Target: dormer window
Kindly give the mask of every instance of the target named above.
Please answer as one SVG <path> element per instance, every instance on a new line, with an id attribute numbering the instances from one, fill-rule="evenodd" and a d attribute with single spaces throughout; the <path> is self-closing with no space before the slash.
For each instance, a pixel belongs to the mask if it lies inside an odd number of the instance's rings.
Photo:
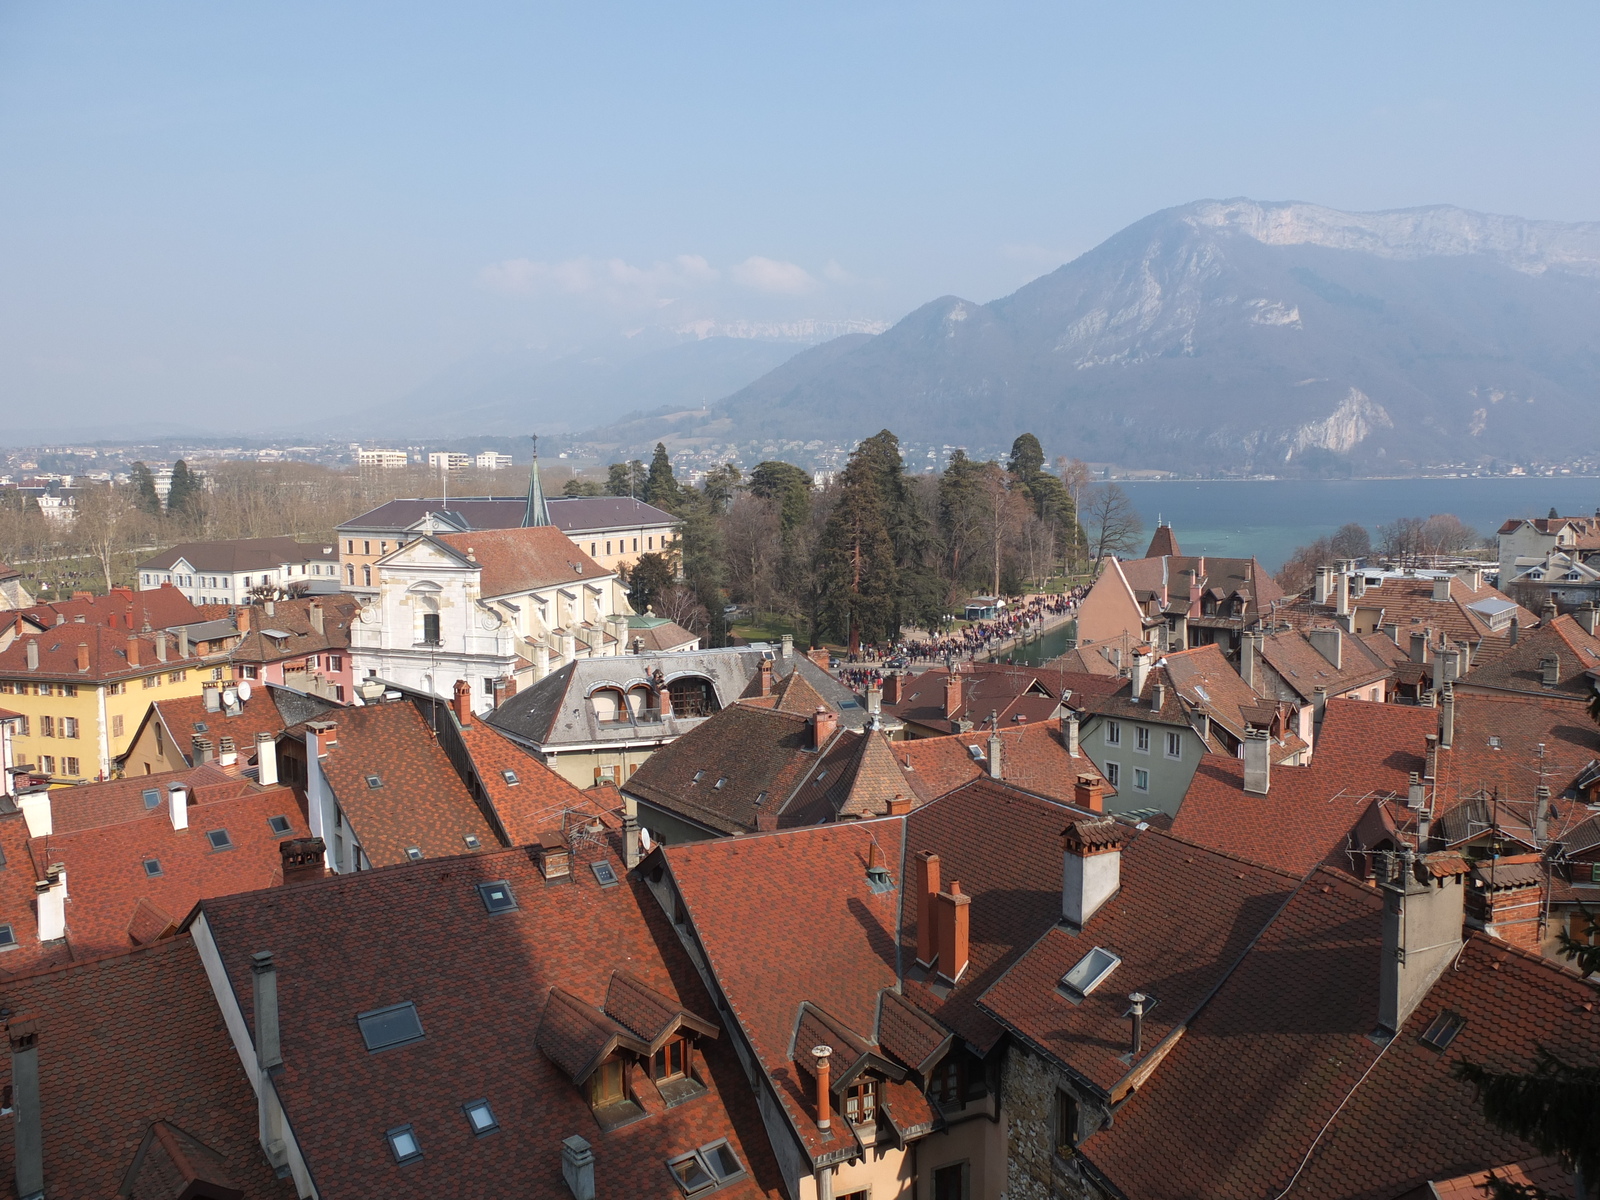
<path id="1" fill-rule="evenodd" d="M 602 1062 L 590 1078 L 590 1103 L 593 1108 L 602 1108 L 608 1105 L 622 1103 L 627 1099 L 624 1084 L 625 1070 L 623 1061 L 615 1056 Z"/>
<path id="2" fill-rule="evenodd" d="M 846 1089 L 844 1109 L 845 1115 L 852 1125 L 871 1124 L 876 1120 L 876 1080 L 862 1077 Z"/>
<path id="3" fill-rule="evenodd" d="M 949 1054 L 934 1071 L 930 1079 L 929 1094 L 938 1105 L 946 1107 L 959 1105 L 962 1100 L 962 1066 L 960 1058 L 955 1054 Z"/>
<path id="4" fill-rule="evenodd" d="M 656 1051 L 651 1060 L 651 1078 L 659 1082 L 684 1076 L 688 1071 L 690 1046 L 686 1038 L 674 1037 Z"/>

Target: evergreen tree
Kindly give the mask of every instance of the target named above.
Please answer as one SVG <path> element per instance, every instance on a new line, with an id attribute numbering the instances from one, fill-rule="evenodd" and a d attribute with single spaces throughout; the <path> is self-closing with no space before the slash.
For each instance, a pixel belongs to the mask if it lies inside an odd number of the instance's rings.
<path id="1" fill-rule="evenodd" d="M 825 630 L 845 639 L 852 652 L 859 650 L 862 640 L 892 639 L 898 631 L 897 607 L 900 596 L 899 578 L 883 489 L 882 443 L 872 447 L 863 442 L 839 477 L 838 492 L 819 546 L 820 602 L 818 616 Z"/>
<path id="2" fill-rule="evenodd" d="M 1007 467 L 1008 471 L 1026 486 L 1042 473 L 1045 460 L 1041 445 L 1037 437 L 1031 433 L 1025 433 L 1018 436 L 1014 441 Z"/>
<path id="3" fill-rule="evenodd" d="M 906 476 L 897 436 L 886 429 L 860 443 L 851 461 L 859 460 L 877 488 L 885 527 L 892 546 L 896 584 L 892 612 L 885 627 L 871 636 L 893 640 L 906 622 L 926 626 L 939 618 L 943 608 L 943 588 L 939 583 L 936 568 L 939 549 L 930 520 Z"/>
<path id="4" fill-rule="evenodd" d="M 199 519 L 202 489 L 198 479 L 189 469 L 184 460 L 180 459 L 175 464 L 166 503 L 167 514 L 189 520 Z"/>
<path id="5" fill-rule="evenodd" d="M 777 508 L 782 533 L 787 544 L 795 531 L 809 519 L 810 507 L 811 479 L 805 471 L 789 463 L 780 461 L 766 461 L 757 465 L 750 474 L 748 487 L 752 494 L 771 503 Z"/>
<path id="6" fill-rule="evenodd" d="M 719 509 L 712 500 L 693 487 L 678 489 L 677 502 L 682 520 L 679 544 L 681 548 L 683 579 L 707 614 L 708 626 L 705 642 L 709 648 L 728 645 L 728 627 L 725 612 L 726 554 Z"/>
<path id="7" fill-rule="evenodd" d="M 676 515 L 682 515 L 679 510 L 682 499 L 680 486 L 675 478 L 670 457 L 663 443 L 657 443 L 649 469 L 643 497 L 647 503 Z"/>
<path id="8" fill-rule="evenodd" d="M 644 498 L 648 470 L 642 461 L 635 459 L 628 462 L 611 464 L 608 469 L 608 478 L 605 488 L 605 493 L 612 496 Z"/>
<path id="9" fill-rule="evenodd" d="M 134 489 L 136 507 L 151 517 L 159 518 L 162 514 L 162 504 L 157 491 L 153 474 L 143 462 L 134 462 L 131 467 L 131 479 Z"/>
<path id="10" fill-rule="evenodd" d="M 649 607 L 661 612 L 663 596 L 674 587 L 677 581 L 676 565 L 669 553 L 643 553 L 628 571 L 626 577 L 629 601 L 635 612 L 643 615 Z"/>
<path id="11" fill-rule="evenodd" d="M 707 472 L 703 486 L 703 494 L 715 507 L 718 512 L 724 511 L 741 485 L 742 475 L 736 464 L 729 462 Z"/>
<path id="12" fill-rule="evenodd" d="M 596 481 L 573 478 L 564 482 L 562 495 L 566 497 L 598 497 L 607 494 L 605 489 Z"/>

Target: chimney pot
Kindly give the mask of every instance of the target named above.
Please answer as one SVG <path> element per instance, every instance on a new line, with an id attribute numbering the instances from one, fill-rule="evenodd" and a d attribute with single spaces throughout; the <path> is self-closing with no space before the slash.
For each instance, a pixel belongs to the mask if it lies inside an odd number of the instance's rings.
<path id="1" fill-rule="evenodd" d="M 1074 820 L 1063 832 L 1063 881 L 1062 904 L 1063 917 L 1072 924 L 1082 927 L 1120 887 L 1120 852 L 1123 838 L 1119 828 L 1110 817 Z"/>
<path id="2" fill-rule="evenodd" d="M 820 751 L 825 747 L 834 734 L 837 724 L 837 715 L 827 707 L 819 706 L 812 719 L 813 741 L 813 749 Z"/>
<path id="3" fill-rule="evenodd" d="M 140 640 L 138 634 L 130 633 L 127 639 L 127 660 L 130 667 L 140 667 Z"/>
<path id="4" fill-rule="evenodd" d="M 80 642 L 77 647 L 77 668 L 80 673 L 85 673 L 89 671 L 90 667 L 90 658 L 89 647 L 86 642 Z"/>
<path id="5" fill-rule="evenodd" d="M 257 782 L 264 787 L 275 786 L 278 782 L 278 767 L 276 753 L 276 737 L 269 732 L 262 731 L 256 734 Z"/>
<path id="6" fill-rule="evenodd" d="M 179 781 L 168 785 L 168 798 L 169 814 L 174 831 L 181 831 L 188 828 L 188 787 Z"/>
<path id="7" fill-rule="evenodd" d="M 773 679 L 773 664 L 771 660 L 763 658 L 759 666 L 759 696 L 766 697 L 771 695 Z"/>
<path id="8" fill-rule="evenodd" d="M 1244 791 L 1248 794 L 1265 796 L 1270 793 L 1271 741 L 1269 731 L 1248 727 L 1243 745 L 1244 761 Z"/>
<path id="9" fill-rule="evenodd" d="M 953 985 L 960 980 L 969 964 L 969 939 L 970 897 L 961 892 L 959 881 L 952 880 L 948 890 L 940 892 L 935 899 L 939 914 L 937 921 L 939 940 L 938 973 L 940 979 Z"/>
<path id="10" fill-rule="evenodd" d="M 471 686 L 466 680 L 458 679 L 453 685 L 452 706 L 457 721 L 463 728 L 472 726 L 471 694 Z"/>
<path id="11" fill-rule="evenodd" d="M 934 898 L 941 890 L 939 855 L 929 851 L 921 851 L 916 856 L 918 920 L 917 933 L 917 962 L 924 970 L 931 968 L 938 955 L 937 914 Z"/>
<path id="12" fill-rule="evenodd" d="M 1096 813 L 1103 812 L 1103 781 L 1096 773 L 1084 772 L 1077 775 L 1074 787 L 1074 804 L 1081 809 Z"/>
<path id="13" fill-rule="evenodd" d="M 1128 1057 L 1130 1061 L 1140 1055 L 1142 1043 L 1142 1020 L 1144 1013 L 1144 1006 L 1148 999 L 1143 993 L 1135 992 L 1128 996 L 1131 1007 L 1131 1043 Z"/>
<path id="14" fill-rule="evenodd" d="M 831 1129 L 830 1058 L 833 1052 L 832 1046 L 819 1045 L 812 1048 L 812 1055 L 815 1066 L 817 1125 L 819 1130 L 827 1131 Z"/>
<path id="15" fill-rule="evenodd" d="M 258 1066 L 262 1071 L 281 1065 L 279 1017 L 276 970 L 271 951 L 257 951 L 252 956 L 253 1015 Z"/>
<path id="16" fill-rule="evenodd" d="M 20 1200 L 34 1200 L 44 1196 L 41 1096 L 38 1062 L 38 1020 L 31 1013 L 11 1020 L 7 1026 L 11 1057 L 14 1127 L 13 1132 L 15 1181 Z"/>

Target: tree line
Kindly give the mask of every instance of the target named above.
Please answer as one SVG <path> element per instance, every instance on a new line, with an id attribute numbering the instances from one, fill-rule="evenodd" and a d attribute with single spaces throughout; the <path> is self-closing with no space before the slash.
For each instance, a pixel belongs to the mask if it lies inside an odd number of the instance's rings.
<path id="1" fill-rule="evenodd" d="M 1083 463 L 1062 459 L 1049 471 L 1041 445 L 1031 432 L 1016 438 L 1007 462 L 975 461 L 957 449 L 940 475 L 908 473 L 896 435 L 886 429 L 860 443 L 836 478 L 818 488 L 809 473 L 785 461 L 765 461 L 744 474 L 732 463 L 713 468 L 696 487 L 677 480 L 665 445 L 657 444 L 652 460 L 611 464 L 605 482 L 573 480 L 565 494 L 633 495 L 680 518 L 681 538 L 671 554 L 645 554 L 628 574 L 631 601 L 640 613 L 649 608 L 700 634 L 708 645 L 726 644 L 729 629 L 724 612 L 729 603 L 787 619 L 810 643 L 891 643 L 906 626 L 940 631 L 973 593 L 1015 595 L 1073 571 L 1092 558 L 1131 549 L 1142 531 L 1132 505 L 1115 485 L 1095 488 Z M 1088 533 L 1079 512 L 1091 517 Z"/>
<path id="2" fill-rule="evenodd" d="M 1298 594 L 1313 584 L 1318 567 L 1342 560 L 1378 557 L 1398 567 L 1434 565 L 1439 559 L 1466 556 L 1490 544 L 1486 538 L 1452 514 L 1437 514 L 1427 517 L 1404 517 L 1377 527 L 1376 537 L 1359 523 L 1346 523 L 1332 535 L 1297 547 L 1274 577 L 1287 594 Z"/>

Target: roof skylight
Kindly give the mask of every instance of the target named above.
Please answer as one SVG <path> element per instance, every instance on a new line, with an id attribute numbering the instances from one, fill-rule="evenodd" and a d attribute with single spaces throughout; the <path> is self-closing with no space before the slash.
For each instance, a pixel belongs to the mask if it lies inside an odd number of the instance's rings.
<path id="1" fill-rule="evenodd" d="M 15 935 L 13 925 L 6 925 L 0 925 L 0 949 L 12 948 L 18 945 Z"/>
<path id="2" fill-rule="evenodd" d="M 358 1014 L 358 1026 L 367 1049 L 372 1052 L 421 1040 L 424 1035 L 414 1003 L 409 1001 Z"/>
<path id="3" fill-rule="evenodd" d="M 491 1107 L 485 1098 L 463 1104 L 462 1109 L 472 1131 L 477 1137 L 499 1130 L 499 1125 L 493 1114 Z"/>
<path id="4" fill-rule="evenodd" d="M 477 835 L 473 834 L 466 834 L 464 837 L 464 843 L 469 850 L 476 850 L 481 848 L 481 842 Z"/>
<path id="5" fill-rule="evenodd" d="M 419 847 L 413 846 L 407 848 L 406 853 L 409 860 L 414 862 L 421 861 L 425 857 Z"/>
<path id="6" fill-rule="evenodd" d="M 207 831 L 206 836 L 210 845 L 213 850 L 227 850 L 233 848 L 233 844 L 227 830 L 223 829 Z"/>
<path id="7" fill-rule="evenodd" d="M 501 772 L 504 782 L 509 785 L 517 785 L 520 781 L 515 771 L 507 769 Z"/>
<path id="8" fill-rule="evenodd" d="M 385 1134 L 396 1164 L 401 1164 L 419 1159 L 422 1155 L 419 1143 L 412 1126 L 408 1124 L 390 1129 Z"/>
<path id="9" fill-rule="evenodd" d="M 1449 1010 L 1443 1010 L 1420 1037 L 1422 1043 L 1440 1051 L 1445 1051 L 1464 1026 L 1465 1018 Z"/>
<path id="10" fill-rule="evenodd" d="M 145 789 L 142 794 L 144 805 L 146 809 L 153 809 L 159 805 L 161 796 L 159 789 Z"/>
<path id="11" fill-rule="evenodd" d="M 601 860 L 590 864 L 599 885 L 603 888 L 616 886 L 619 881 L 613 868 L 609 862 Z"/>
<path id="12" fill-rule="evenodd" d="M 145 859 L 143 862 L 143 867 L 147 877 L 160 877 L 163 873 L 162 868 L 158 859 Z"/>
<path id="13" fill-rule="evenodd" d="M 268 818 L 269 829 L 275 834 L 280 836 L 289 833 L 291 829 L 290 820 L 285 816 L 279 815 Z"/>
<path id="14" fill-rule="evenodd" d="M 508 883 L 502 880 L 475 885 L 487 912 L 494 914 L 515 910 L 517 905 Z"/>
<path id="15" fill-rule="evenodd" d="M 369 789 L 376 789 L 382 786 L 381 778 L 375 774 L 369 774 L 365 777 L 365 781 Z"/>
<path id="16" fill-rule="evenodd" d="M 1122 963 L 1120 957 L 1101 947 L 1095 947 L 1061 978 L 1062 984 L 1081 996 L 1087 996 Z"/>

